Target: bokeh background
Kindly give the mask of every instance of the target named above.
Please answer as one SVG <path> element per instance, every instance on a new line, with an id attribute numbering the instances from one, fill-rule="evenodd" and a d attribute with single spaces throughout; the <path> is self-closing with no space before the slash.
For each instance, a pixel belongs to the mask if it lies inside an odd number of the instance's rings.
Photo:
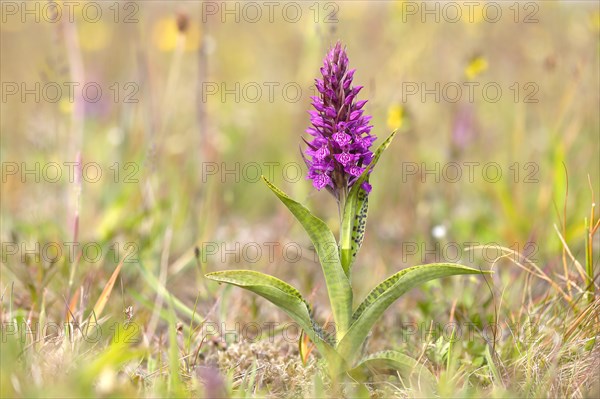
<path id="1" fill-rule="evenodd" d="M 337 232 L 338 212 L 334 199 L 326 192 L 317 192 L 304 177 L 305 170 L 299 150 L 309 122 L 310 97 L 324 54 L 338 40 L 345 43 L 357 84 L 364 85 L 360 98 L 369 100 L 365 108 L 380 140 L 395 129 L 401 130 L 373 173 L 366 240 L 353 272 L 357 299 L 363 297 L 379 280 L 406 266 L 447 258 L 489 269 L 496 252 L 455 253 L 473 243 L 502 245 L 531 256 L 548 274 L 563 274 L 563 251 L 558 229 L 576 257 L 584 255 L 586 218 L 600 191 L 600 89 L 599 60 L 600 10 L 597 2 L 476 2 L 472 9 L 460 3 L 358 1 L 275 3 L 272 9 L 263 3 L 184 1 L 82 2 L 74 8 L 74 23 L 68 23 L 65 13 L 56 24 L 4 8 L 1 29 L 1 75 L 2 241 L 31 247 L 56 242 L 97 243 L 102 250 L 100 259 L 66 259 L 65 253 L 56 263 L 8 254 L 2 261 L 2 291 L 12 288 L 12 299 L 27 314 L 37 314 L 43 304 L 50 320 L 64 317 L 64 297 L 81 288 L 81 314 L 94 303 L 129 243 L 134 243 L 134 261 L 126 264 L 108 306 L 118 318 L 125 306 L 134 306 L 136 319 L 143 326 L 149 323 L 156 291 L 141 275 L 141 270 L 156 277 L 185 304 L 207 315 L 221 297 L 215 317 L 227 320 L 286 319 L 253 295 L 206 285 L 202 272 L 234 268 L 261 270 L 285 279 L 311 297 L 322 321 L 328 318 L 325 288 L 307 238 L 284 208 L 257 177 L 257 167 L 266 176 L 271 169 L 274 183 L 313 210 Z M 458 279 L 428 284 L 430 293 L 417 292 L 392 308 L 392 324 L 408 313 L 447 321 L 448 307 L 458 298 L 457 312 L 488 319 L 493 295 L 484 282 Z M 506 307 L 520 304 L 525 286 L 543 290 L 545 282 L 530 282 L 517 267 L 505 267 L 493 277 L 496 293 L 507 291 Z M 71 102 L 64 82 L 94 83 L 103 90 L 99 102 L 86 101 L 77 87 Z M 37 84 L 63 87 L 61 99 L 53 103 L 42 91 L 39 102 L 32 93 L 22 98 L 22 85 L 32 89 Z M 100 169 L 98 182 L 69 178 L 67 163 L 80 158 L 92 179 Z M 302 248 L 302 260 L 290 262 L 280 248 L 290 241 Z M 63 175 L 56 181 L 44 177 L 44 165 L 59 163 Z M 96 6 L 85 17 L 82 9 L 88 3 L 99 5 L 102 16 L 93 22 Z M 257 243 L 263 253 L 256 262 L 254 249 L 242 250 L 247 243 Z M 265 243 L 280 243 L 272 260 Z M 207 244 L 219 246 L 217 254 L 207 253 Z M 39 174 L 22 175 L 39 163 Z M 239 248 L 239 256 L 225 254 L 227 248 Z M 19 86 L 18 94 L 9 93 L 13 82 Z M 483 165 L 496 165 L 486 175 Z M 493 87 L 501 87 L 497 102 Z M 462 176 L 454 179 L 457 164 Z"/>

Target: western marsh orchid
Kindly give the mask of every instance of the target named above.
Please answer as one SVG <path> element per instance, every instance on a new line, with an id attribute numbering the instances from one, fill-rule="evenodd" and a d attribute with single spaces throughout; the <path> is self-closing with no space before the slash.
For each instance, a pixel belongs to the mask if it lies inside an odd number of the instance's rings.
<path id="1" fill-rule="evenodd" d="M 371 191 L 369 176 L 383 152 L 390 145 L 395 135 L 394 131 L 373 153 L 370 148 L 377 136 L 371 134 L 370 117 L 363 114 L 364 100 L 357 99 L 361 86 L 352 87 L 355 70 L 350 69 L 346 52 L 339 42 L 327 53 L 321 72 L 322 78 L 314 80 L 320 96 L 312 97 L 314 110 L 310 112 L 311 127 L 306 130 L 313 140 L 305 140 L 306 148 L 303 157 L 308 169 L 308 176 L 317 190 L 327 189 L 337 200 L 341 216 L 340 237 L 337 241 L 328 226 L 300 203 L 292 199 L 263 177 L 264 182 L 292 213 L 308 234 L 319 258 L 325 279 L 335 325 L 335 337 L 326 336 L 318 323 L 314 320 L 311 306 L 296 289 L 279 279 L 256 271 L 244 270 L 233 270 L 209 273 L 207 277 L 218 282 L 232 284 L 249 290 L 272 302 L 294 319 L 312 341 L 327 364 L 330 376 L 335 379 L 341 375 L 350 374 L 355 378 L 365 376 L 365 371 L 390 370 L 406 375 L 414 373 L 433 382 L 434 378 L 429 371 L 415 360 L 397 351 L 383 351 L 358 360 L 368 334 L 387 308 L 408 290 L 428 281 L 452 275 L 483 273 L 479 270 L 457 264 L 445 263 L 428 264 L 407 268 L 391 276 L 374 288 L 358 306 L 354 306 L 351 279 L 351 268 L 361 246 L 365 230 L 369 195 Z"/>

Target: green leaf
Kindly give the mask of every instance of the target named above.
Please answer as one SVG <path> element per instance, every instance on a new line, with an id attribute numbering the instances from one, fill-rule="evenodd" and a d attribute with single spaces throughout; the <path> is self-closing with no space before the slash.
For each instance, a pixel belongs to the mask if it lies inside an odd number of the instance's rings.
<path id="1" fill-rule="evenodd" d="M 432 373 L 423 365 L 418 362 L 414 359 L 397 351 L 390 350 L 375 353 L 362 359 L 357 366 L 348 372 L 351 377 L 361 382 L 365 380 L 371 374 L 376 374 L 380 373 L 389 374 L 398 374 L 409 381 L 412 386 L 419 388 L 420 391 L 428 391 L 432 389 L 436 380 Z"/>
<path id="2" fill-rule="evenodd" d="M 320 353 L 330 362 L 334 364 L 341 361 L 332 346 L 315 330 L 310 312 L 310 307 L 298 290 L 281 280 L 269 275 L 254 271 L 248 270 L 230 270 L 226 271 L 214 272 L 206 274 L 206 277 L 217 282 L 231 284 L 248 290 L 261 296 L 277 306 L 288 314 L 305 332 L 315 344 Z"/>
<path id="3" fill-rule="evenodd" d="M 206 274 L 206 277 L 217 282 L 230 284 L 247 289 L 260 295 L 284 310 L 304 328 L 312 330 L 310 319 L 310 306 L 303 298 L 299 291 L 281 280 L 269 275 L 254 271 L 248 270 L 229 270 L 225 271 L 214 272 Z"/>
<path id="4" fill-rule="evenodd" d="M 180 376 L 179 348 L 177 342 L 177 319 L 174 308 L 174 304 L 172 300 L 169 300 L 168 315 L 169 321 L 168 325 L 169 345 L 168 354 L 170 373 L 169 372 L 168 390 L 169 394 L 174 397 L 185 396 L 185 389 L 184 384 Z"/>
<path id="5" fill-rule="evenodd" d="M 374 154 L 372 161 L 354 184 L 347 197 L 344 207 L 344 214 L 341 227 L 340 240 L 340 254 L 342 266 L 347 276 L 350 276 L 351 267 L 363 242 L 367 218 L 368 200 L 368 195 L 361 187 L 362 183 L 369 180 L 370 173 L 377 163 L 382 154 L 391 143 L 397 131 L 393 131 L 390 135 L 377 149 Z"/>
<path id="6" fill-rule="evenodd" d="M 440 263 L 416 266 L 402 270 L 382 282 L 371 291 L 353 314 L 353 322 L 348 332 L 338 346 L 338 351 L 347 361 L 351 362 L 371 329 L 387 308 L 402 295 L 410 289 L 430 280 L 448 276 L 466 274 L 482 274 L 479 270 L 456 264 L 448 263 Z"/>
<path id="7" fill-rule="evenodd" d="M 340 261 L 338 245 L 332 232 L 322 220 L 316 217 L 304 206 L 293 200 L 271 183 L 263 175 L 263 180 L 273 192 L 293 214 L 308 234 L 314 246 L 320 261 L 323 271 L 334 318 L 338 340 L 345 334 L 350 325 L 352 310 L 352 291 L 349 280 L 343 269 Z"/>

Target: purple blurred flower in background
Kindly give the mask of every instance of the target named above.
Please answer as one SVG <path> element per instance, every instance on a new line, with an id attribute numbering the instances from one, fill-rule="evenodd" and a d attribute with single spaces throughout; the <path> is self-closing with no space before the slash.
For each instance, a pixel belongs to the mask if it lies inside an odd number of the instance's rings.
<path id="1" fill-rule="evenodd" d="M 315 84 L 320 95 L 312 97 L 314 110 L 309 112 L 312 126 L 305 131 L 314 138 L 309 142 L 305 140 L 307 147 L 303 156 L 308 168 L 308 179 L 312 179 L 314 187 L 320 190 L 325 187 L 339 200 L 346 195 L 350 188 L 372 160 L 373 154 L 370 150 L 372 143 L 376 140 L 376 136 L 370 134 L 372 127 L 369 123 L 371 116 L 363 115 L 363 107 L 367 100 L 357 101 L 356 97 L 363 86 L 352 87 L 352 81 L 355 69 L 348 70 L 348 56 L 339 42 L 328 53 L 321 69 L 322 79 L 315 79 Z M 361 187 L 368 192 L 372 191 L 371 186 L 366 181 Z"/>
<path id="2" fill-rule="evenodd" d="M 475 134 L 475 111 L 472 104 L 465 104 L 460 106 L 455 113 L 452 132 L 452 141 L 453 148 L 457 151 L 461 151 L 467 148 L 473 141 Z"/>

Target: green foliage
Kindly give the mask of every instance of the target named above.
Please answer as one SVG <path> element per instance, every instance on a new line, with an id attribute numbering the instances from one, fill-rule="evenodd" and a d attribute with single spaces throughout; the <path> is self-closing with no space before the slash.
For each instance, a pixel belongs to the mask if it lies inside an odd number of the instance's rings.
<path id="1" fill-rule="evenodd" d="M 448 276 L 466 274 L 478 274 L 482 271 L 456 264 L 446 263 L 422 265 L 409 268 L 395 274 L 374 288 L 351 316 L 353 294 L 349 278 L 351 266 L 360 248 L 364 235 L 368 198 L 361 184 L 369 179 L 369 174 L 397 132 L 393 132 L 378 148 L 371 163 L 353 186 L 345 204 L 339 246 L 327 225 L 299 203 L 293 200 L 263 177 L 266 184 L 299 221 L 309 236 L 318 254 L 325 278 L 335 321 L 337 341 L 331 346 L 320 332 L 320 328 L 312 318 L 309 305 L 297 289 L 276 278 L 256 271 L 236 270 L 210 273 L 205 276 L 215 281 L 235 285 L 256 293 L 276 305 L 294 319 L 315 344 L 327 363 L 330 375 L 334 380 L 344 371 L 355 377 L 364 375 L 365 370 L 382 369 L 395 369 L 403 375 L 409 375 L 419 370 L 429 386 L 435 380 L 430 372 L 413 359 L 395 351 L 380 352 L 353 364 L 368 334 L 386 309 L 408 290 L 428 281 Z"/>
<path id="2" fill-rule="evenodd" d="M 316 345 L 321 354 L 327 358 L 329 363 L 333 365 L 340 365 L 342 360 L 330 344 L 329 344 L 312 318 L 309 305 L 298 291 L 288 284 L 274 277 L 258 272 L 246 270 L 230 270 L 232 271 L 215 272 L 207 274 L 206 277 L 218 282 L 231 284 L 248 290 L 261 296 L 277 306 L 288 314 L 297 323 Z"/>
<path id="3" fill-rule="evenodd" d="M 386 309 L 408 290 L 428 281 L 448 276 L 466 274 L 480 274 L 479 270 L 451 263 L 444 263 L 440 264 L 431 264 L 416 266 L 402 270 L 385 280 L 371 291 L 354 313 L 352 326 L 342 341 L 338 344 L 338 350 L 343 357 L 349 360 L 354 359 L 358 350 L 370 331 Z"/>
<path id="4" fill-rule="evenodd" d="M 293 214 L 307 232 L 317 252 L 323 270 L 337 330 L 338 340 L 346 332 L 350 325 L 352 308 L 352 291 L 349 280 L 342 267 L 339 255 L 337 243 L 333 234 L 326 224 L 321 220 L 313 215 L 308 209 L 299 203 L 291 199 L 284 193 L 263 177 L 266 184 Z"/>

